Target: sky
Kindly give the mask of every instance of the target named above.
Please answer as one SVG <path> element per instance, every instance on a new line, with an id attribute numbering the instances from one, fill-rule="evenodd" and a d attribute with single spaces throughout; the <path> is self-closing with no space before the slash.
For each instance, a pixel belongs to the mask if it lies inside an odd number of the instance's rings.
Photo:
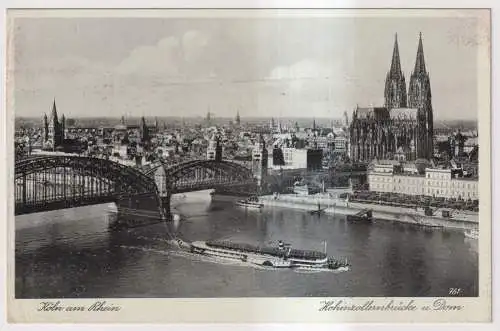
<path id="1" fill-rule="evenodd" d="M 208 110 L 216 117 L 235 117 L 237 110 L 242 117 L 321 117 L 340 118 L 346 110 L 350 115 L 354 107 L 383 106 L 384 82 L 390 66 L 395 36 L 397 32 L 402 69 L 408 85 L 415 62 L 419 33 L 422 33 L 426 66 L 430 76 L 435 119 L 477 119 L 477 49 L 484 39 L 478 32 L 476 19 L 445 17 L 309 17 L 297 15 L 293 17 L 260 17 L 256 15 L 247 18 L 133 18 L 127 17 L 15 18 L 12 25 L 13 63 L 9 70 L 13 78 L 13 102 L 16 116 L 38 117 L 50 112 L 54 97 L 60 114 L 64 113 L 67 118 L 89 116 L 205 116 Z"/>

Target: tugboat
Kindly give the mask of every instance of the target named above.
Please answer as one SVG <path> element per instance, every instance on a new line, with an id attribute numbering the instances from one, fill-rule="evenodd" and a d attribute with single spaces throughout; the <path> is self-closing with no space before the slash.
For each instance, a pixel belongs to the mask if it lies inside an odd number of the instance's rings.
<path id="1" fill-rule="evenodd" d="M 260 202 L 257 196 L 253 196 L 243 200 L 238 200 L 236 203 L 237 206 L 254 209 L 260 209 L 264 207 L 264 204 Z"/>
<path id="2" fill-rule="evenodd" d="M 372 210 L 370 209 L 364 209 L 353 215 L 347 215 L 347 221 L 352 222 L 371 222 L 373 221 Z"/>

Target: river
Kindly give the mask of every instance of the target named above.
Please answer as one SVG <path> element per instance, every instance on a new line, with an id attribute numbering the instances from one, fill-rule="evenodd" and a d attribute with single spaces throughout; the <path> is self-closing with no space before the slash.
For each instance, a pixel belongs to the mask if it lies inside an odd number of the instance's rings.
<path id="1" fill-rule="evenodd" d="M 478 296 L 478 260 L 477 241 L 467 238 L 458 230 L 427 230 L 410 225 L 379 221 L 369 224 L 351 224 L 346 222 L 344 216 L 310 215 L 304 211 L 266 207 L 263 211 L 246 211 L 226 202 L 211 203 L 206 191 L 191 194 L 175 196 L 172 203 L 183 219 L 170 226 L 160 223 L 119 231 L 109 229 L 109 224 L 117 218 L 112 205 L 101 205 L 16 216 L 16 267 L 15 292 L 17 298 L 127 298 L 156 297 L 161 298 L 184 297 L 311 297 L 422 296 L 448 296 L 449 288 L 460 288 L 463 296 Z M 169 243 L 169 231 L 187 241 L 215 239 L 227 239 L 262 244 L 272 244 L 282 240 L 302 249 L 323 250 L 326 241 L 328 255 L 348 258 L 352 265 L 351 270 L 343 272 L 311 272 L 262 268 L 228 261 L 224 262 L 178 250 Z"/>

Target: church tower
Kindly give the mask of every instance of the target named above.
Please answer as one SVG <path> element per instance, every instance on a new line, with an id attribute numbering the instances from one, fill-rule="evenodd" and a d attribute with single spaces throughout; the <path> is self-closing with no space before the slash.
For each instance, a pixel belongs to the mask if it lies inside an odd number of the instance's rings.
<path id="1" fill-rule="evenodd" d="M 263 136 L 261 134 L 259 141 L 256 145 L 252 153 L 252 168 L 254 176 L 257 180 L 257 184 L 259 187 L 262 185 L 262 181 L 267 174 L 268 166 L 268 153 Z"/>
<path id="2" fill-rule="evenodd" d="M 385 107 L 389 109 L 396 108 L 406 108 L 407 104 L 407 100 L 406 85 L 404 76 L 401 69 L 398 42 L 396 33 L 391 65 L 391 66 L 386 78 L 385 91 L 384 95 L 385 97 Z"/>
<path id="3" fill-rule="evenodd" d="M 347 128 L 349 127 L 349 121 L 347 111 L 344 111 L 344 127 Z"/>
<path id="4" fill-rule="evenodd" d="M 43 143 L 45 143 L 48 139 L 48 119 L 46 114 L 44 114 L 43 119 Z"/>
<path id="5" fill-rule="evenodd" d="M 149 148 L 150 137 L 149 133 L 149 129 L 147 126 L 144 116 L 142 116 L 141 119 L 140 132 L 141 142 L 143 146 L 147 149 L 148 146 Z"/>
<path id="6" fill-rule="evenodd" d="M 241 122 L 239 111 L 238 111 L 235 119 L 236 125 L 239 126 Z"/>
<path id="7" fill-rule="evenodd" d="M 47 141 L 49 146 L 47 147 L 52 148 L 58 147 L 62 143 L 61 128 L 58 117 L 56 103 L 54 97 L 50 119 L 48 122 L 47 129 Z"/>
<path id="8" fill-rule="evenodd" d="M 65 138 L 66 120 L 65 115 L 63 114 L 61 119 L 60 128 L 60 140 L 61 146 L 63 143 Z"/>
<path id="9" fill-rule="evenodd" d="M 409 108 L 418 108 L 418 128 L 417 151 L 417 158 L 421 158 L 428 159 L 432 158 L 433 152 L 433 112 L 431 100 L 431 91 L 429 75 L 426 70 L 422 39 L 422 34 L 420 33 L 416 59 L 414 70 L 411 75 L 409 87 Z"/>

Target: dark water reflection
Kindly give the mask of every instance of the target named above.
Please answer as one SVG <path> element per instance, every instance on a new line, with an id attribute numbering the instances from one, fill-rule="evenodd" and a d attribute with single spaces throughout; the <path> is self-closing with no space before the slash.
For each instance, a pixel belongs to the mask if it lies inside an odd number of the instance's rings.
<path id="1" fill-rule="evenodd" d="M 352 270 L 343 273 L 323 272 L 316 273 L 256 268 L 230 263 L 220 263 L 175 250 L 169 243 L 165 224 L 156 224 L 123 231 L 112 231 L 107 228 L 114 218 L 105 205 L 73 209 L 70 213 L 61 211 L 20 216 L 15 219 L 18 224 L 39 223 L 36 227 L 22 228 L 16 231 L 16 297 L 21 298 L 119 297 L 183 297 L 342 296 L 447 296 L 450 287 L 461 288 L 465 296 L 478 296 L 478 266 L 477 243 L 465 238 L 461 232 L 450 230 L 427 231 L 411 226 L 380 221 L 371 225 L 359 224 L 348 224 L 342 216 L 312 216 L 303 211 L 280 209 L 266 209 L 262 212 L 241 210 L 225 203 L 212 204 L 203 197 L 177 200 L 177 209 L 185 218 L 175 227 L 170 226 L 179 236 L 188 241 L 224 238 L 260 244 L 269 244 L 281 239 L 303 249 L 323 250 L 326 240 L 328 254 L 345 257 L 352 263 Z"/>

